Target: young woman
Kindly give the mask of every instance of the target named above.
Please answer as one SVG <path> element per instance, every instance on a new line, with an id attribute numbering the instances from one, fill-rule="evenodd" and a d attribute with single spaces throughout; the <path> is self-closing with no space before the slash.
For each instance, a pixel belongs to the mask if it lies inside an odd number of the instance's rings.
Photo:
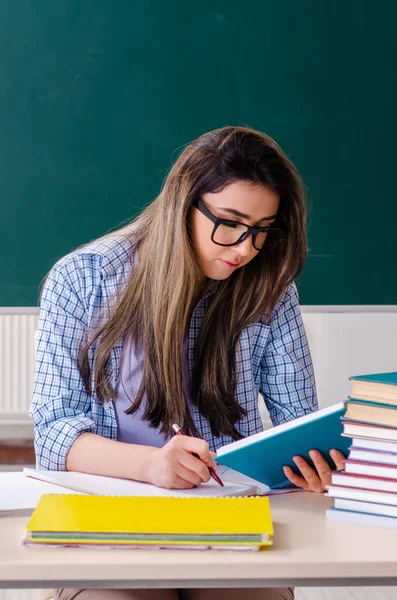
<path id="1" fill-rule="evenodd" d="M 204 134 L 186 147 L 170 170 L 160 194 L 130 225 L 78 249 L 57 262 L 47 278 L 42 293 L 35 384 L 31 413 L 35 426 L 35 448 L 41 469 L 70 470 L 135 479 L 168 488 L 188 488 L 209 480 L 209 466 L 214 466 L 214 454 L 219 446 L 263 430 L 257 401 L 260 392 L 275 425 L 315 411 L 317 405 L 312 363 L 300 312 L 295 279 L 304 266 L 307 257 L 305 191 L 295 167 L 272 139 L 258 131 L 243 127 L 227 127 Z M 184 599 L 241 598 L 241 590 L 106 591 L 104 598 L 161 598 Z M 323 491 L 331 469 L 324 457 L 312 454 L 316 470 L 290 452 L 302 475 L 285 466 L 285 474 L 292 482 L 310 491 Z M 290 589 L 244 590 L 244 599 L 293 598 Z M 102 591 L 58 590 L 58 598 L 100 598 Z M 173 436 L 172 423 L 179 423 L 191 436 Z M 336 451 L 330 455 L 338 468 L 342 468 L 343 455 Z"/>

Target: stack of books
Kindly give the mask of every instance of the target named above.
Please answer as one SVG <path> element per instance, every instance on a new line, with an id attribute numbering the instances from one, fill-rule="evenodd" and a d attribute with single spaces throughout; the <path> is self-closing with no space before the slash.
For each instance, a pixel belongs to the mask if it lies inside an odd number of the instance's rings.
<path id="1" fill-rule="evenodd" d="M 352 377 L 352 394 L 347 401 L 343 420 L 343 436 L 352 438 L 348 458 L 343 472 L 332 472 L 332 482 L 328 489 L 328 495 L 334 499 L 334 506 L 327 511 L 327 518 L 336 521 L 354 522 L 375 525 L 380 525 L 397 528 L 397 372 Z"/>
<path id="2" fill-rule="evenodd" d="M 268 498 L 263 496 L 241 497 L 212 497 L 100 496 L 43 494 L 27 525 L 22 543 L 28 546 L 109 547 L 113 548 L 200 549 L 257 550 L 272 544 L 273 529 Z"/>

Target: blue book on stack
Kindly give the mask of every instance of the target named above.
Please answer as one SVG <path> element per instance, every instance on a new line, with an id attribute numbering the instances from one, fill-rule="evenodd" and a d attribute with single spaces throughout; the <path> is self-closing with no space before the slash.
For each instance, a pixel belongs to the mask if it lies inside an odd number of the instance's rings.
<path id="1" fill-rule="evenodd" d="M 308 452 L 313 449 L 320 451 L 332 468 L 335 468 L 329 454 L 330 449 L 339 449 L 346 457 L 350 443 L 350 439 L 341 435 L 343 429 L 341 419 L 345 410 L 344 402 L 326 408 L 224 446 L 217 450 L 216 462 L 240 472 L 274 489 L 290 483 L 286 478 L 282 467 L 288 465 L 298 472 L 292 457 L 298 455 L 307 460 L 309 464 L 313 465 Z"/>

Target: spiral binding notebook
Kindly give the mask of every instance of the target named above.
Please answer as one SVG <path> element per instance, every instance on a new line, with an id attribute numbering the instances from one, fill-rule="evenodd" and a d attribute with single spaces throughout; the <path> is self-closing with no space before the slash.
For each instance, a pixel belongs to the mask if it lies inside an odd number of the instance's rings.
<path id="1" fill-rule="evenodd" d="M 206 496 L 232 496 L 265 495 L 270 491 L 268 487 L 229 468 L 220 466 L 216 469 L 224 484 L 224 488 L 220 486 L 212 479 L 196 488 L 185 490 L 171 490 L 160 488 L 150 484 L 132 480 L 94 475 L 79 472 L 59 471 L 45 471 L 28 468 L 24 468 L 23 472 L 26 477 L 52 484 L 78 492 L 97 495 L 130 496 L 185 496 L 189 497 Z"/>
<path id="2" fill-rule="evenodd" d="M 34 545 L 144 548 L 234 549 L 257 550 L 272 543 L 273 530 L 268 497 L 153 497 L 62 495 L 44 494 L 27 525 L 25 535 L 22 541 L 24 545 Z"/>

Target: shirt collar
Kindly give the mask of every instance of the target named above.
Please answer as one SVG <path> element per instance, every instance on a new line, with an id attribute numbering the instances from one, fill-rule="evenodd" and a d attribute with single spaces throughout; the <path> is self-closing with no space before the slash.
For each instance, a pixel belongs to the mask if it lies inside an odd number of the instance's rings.
<path id="1" fill-rule="evenodd" d="M 204 300 L 215 293 L 219 284 L 219 280 L 208 279 L 206 283 L 200 298 L 200 301 Z"/>

